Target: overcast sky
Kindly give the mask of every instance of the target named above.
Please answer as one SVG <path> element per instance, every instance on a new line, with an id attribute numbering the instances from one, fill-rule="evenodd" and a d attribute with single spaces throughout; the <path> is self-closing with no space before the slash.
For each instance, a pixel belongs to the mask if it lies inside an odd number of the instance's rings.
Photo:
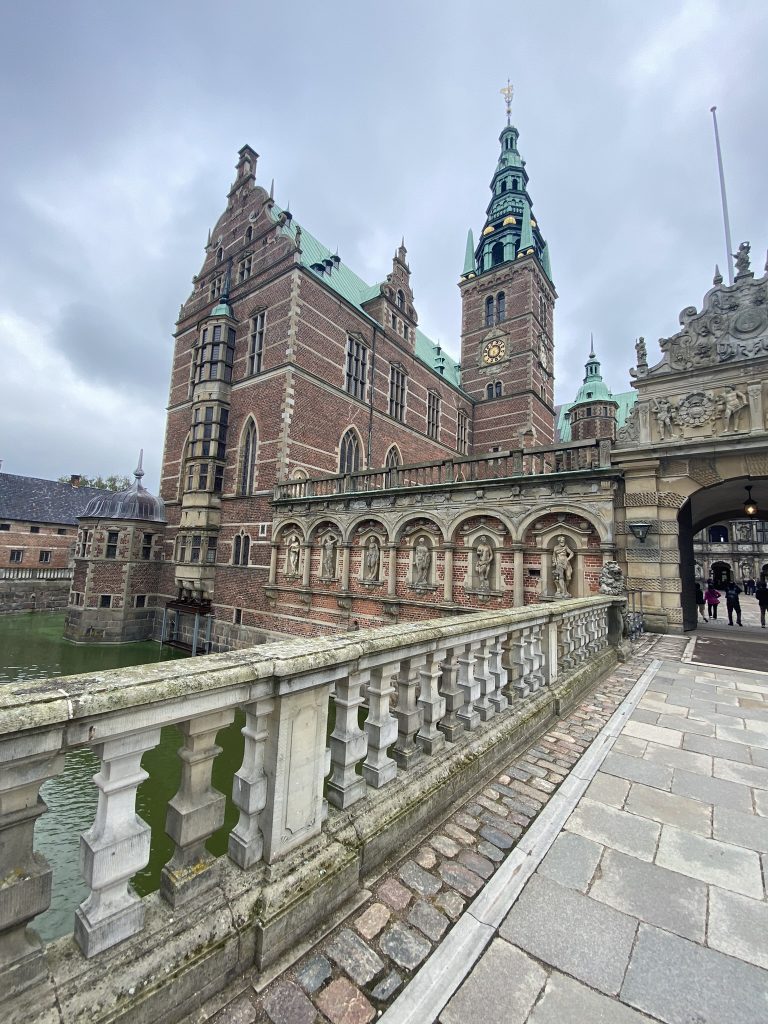
<path id="1" fill-rule="evenodd" d="M 4 4 L 0 59 L 0 342 L 4 371 L 0 399 L 0 456 L 4 472 L 39 475 L 130 473 L 143 446 L 148 485 L 157 488 L 174 321 L 201 265 L 207 233 L 222 212 L 239 148 L 247 141 L 260 155 L 256 178 L 310 230 L 370 283 L 384 278 L 401 235 L 405 236 L 421 328 L 458 358 L 460 275 L 468 227 L 481 231 L 505 113 L 499 90 L 510 76 L 515 90 L 513 109 L 537 220 L 549 245 L 558 299 L 555 334 L 557 399 L 567 402 L 580 382 L 592 330 L 605 377 L 614 391 L 626 390 L 637 335 L 648 339 L 649 357 L 657 355 L 656 339 L 675 333 L 680 309 L 700 302 L 725 254 L 710 107 L 717 103 L 734 244 L 751 240 L 754 269 L 762 272 L 768 240 L 768 124 L 768 3 L 710 0 L 473 2 L 446 0 L 297 2 L 166 0 L 27 0 Z"/>

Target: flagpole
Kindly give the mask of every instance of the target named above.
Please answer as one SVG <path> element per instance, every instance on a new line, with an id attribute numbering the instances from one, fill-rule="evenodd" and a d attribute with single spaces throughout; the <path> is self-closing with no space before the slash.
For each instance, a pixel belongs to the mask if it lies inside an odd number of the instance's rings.
<path id="1" fill-rule="evenodd" d="M 732 247 L 723 167 L 715 105 L 710 108 L 713 117 L 714 133 L 715 137 L 723 215 L 727 256 L 726 264 L 728 271 L 729 284 L 734 285 Z"/>

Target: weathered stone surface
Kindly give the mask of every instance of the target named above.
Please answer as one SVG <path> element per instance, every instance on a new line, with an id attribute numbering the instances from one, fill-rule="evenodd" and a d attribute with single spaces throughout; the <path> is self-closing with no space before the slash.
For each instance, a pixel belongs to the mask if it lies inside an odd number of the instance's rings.
<path id="1" fill-rule="evenodd" d="M 710 893 L 710 904 L 708 934 L 708 944 L 714 948 L 763 968 L 768 968 L 768 906 L 764 901 L 751 899 L 712 886 Z"/>
<path id="2" fill-rule="evenodd" d="M 408 887 L 421 896 L 431 896 L 438 892 L 442 884 L 437 878 L 420 867 L 412 861 L 408 861 L 400 868 L 398 875 Z"/>
<path id="3" fill-rule="evenodd" d="M 758 815 L 746 814 L 724 807 L 714 807 L 713 837 L 718 840 L 764 853 L 768 852 L 768 818 Z"/>
<path id="4" fill-rule="evenodd" d="M 612 850 L 606 850 L 601 862 L 601 869 L 590 890 L 590 896 L 650 924 L 669 930 L 698 942 L 704 942 L 707 910 L 707 888 L 705 884 L 656 865 L 647 863 Z"/>
<path id="5" fill-rule="evenodd" d="M 600 844 L 611 847 L 648 861 L 653 859 L 660 830 L 660 826 L 656 823 L 596 802 L 582 798 L 566 824 L 566 830 L 579 834 Z"/>
<path id="6" fill-rule="evenodd" d="M 441 855 L 448 858 L 452 858 L 457 855 L 461 847 L 458 843 L 446 836 L 439 834 L 431 837 L 429 841 L 431 846 Z"/>
<path id="7" fill-rule="evenodd" d="M 622 1000 L 664 1021 L 709 1024 L 755 1024 L 768 1018 L 768 989 L 765 971 L 661 930 L 641 924 L 637 941 L 621 992 Z"/>
<path id="8" fill-rule="evenodd" d="M 717 778 L 739 783 L 755 788 L 768 789 L 768 768 L 736 762 L 716 757 L 714 761 L 713 775 Z"/>
<path id="9" fill-rule="evenodd" d="M 641 758 L 634 757 L 612 751 L 606 757 L 600 770 L 604 773 L 664 790 L 669 790 L 672 782 L 672 769 L 668 767 L 663 767 Z"/>
<path id="10" fill-rule="evenodd" d="M 537 958 L 576 977 L 591 986 L 609 994 L 616 994 L 621 984 L 630 954 L 637 924 L 636 920 L 535 873 L 500 928 L 500 936 L 527 951 Z"/>
<path id="11" fill-rule="evenodd" d="M 395 910 L 401 911 L 407 906 L 412 897 L 412 893 L 395 879 L 391 878 L 384 881 L 378 890 L 378 895 L 380 899 Z"/>
<path id="12" fill-rule="evenodd" d="M 317 998 L 317 1004 L 320 1009 L 333 1024 L 366 1024 L 376 1016 L 376 1012 L 374 1008 L 362 993 L 346 979 L 342 978 L 331 982 L 328 986 Z"/>
<path id="13" fill-rule="evenodd" d="M 485 840 L 483 840 L 477 844 L 477 852 L 483 856 L 497 863 L 502 861 L 504 858 L 504 853 L 496 846 Z"/>
<path id="14" fill-rule="evenodd" d="M 500 830 L 492 827 L 488 825 L 484 825 L 481 829 L 479 834 L 488 842 L 500 850 L 507 850 L 514 846 L 516 840 L 509 832 Z"/>
<path id="15" fill-rule="evenodd" d="M 485 1024 L 523 1024 L 546 980 L 546 973 L 538 964 L 519 949 L 500 939 L 495 939 L 459 990 L 448 1003 L 439 1018 L 440 1024 L 474 1024 L 481 1021 Z"/>
<path id="16" fill-rule="evenodd" d="M 465 810 L 454 815 L 453 820 L 456 824 L 458 826 L 471 832 L 476 831 L 479 826 L 479 822 L 477 818 L 469 813 Z M 455 834 L 453 838 L 457 838 Z"/>
<path id="17" fill-rule="evenodd" d="M 629 736 L 670 746 L 677 747 L 682 746 L 682 733 L 678 730 L 665 729 L 641 722 L 629 720 L 624 727 L 624 733 Z"/>
<path id="18" fill-rule="evenodd" d="M 314 1024 L 317 1015 L 314 1006 L 303 992 L 291 982 L 281 981 L 268 992 L 263 1001 L 263 1007 L 269 1019 L 274 1024 Z"/>
<path id="19" fill-rule="evenodd" d="M 665 825 L 663 828 L 655 863 L 677 872 L 753 898 L 761 898 L 763 890 L 759 857 L 757 853 L 735 846 L 696 835 Z"/>
<path id="20" fill-rule="evenodd" d="M 460 844 L 468 846 L 475 842 L 475 837 L 461 825 L 450 822 L 444 826 L 444 831 L 453 839 Z M 476 819 L 471 819 L 475 829 L 480 825 Z"/>
<path id="21" fill-rule="evenodd" d="M 681 770 L 676 770 L 672 786 L 672 792 L 718 806 L 724 806 L 747 813 L 751 813 L 752 803 L 749 788 L 734 782 L 704 776 Z"/>
<path id="22" fill-rule="evenodd" d="M 629 789 L 630 783 L 626 778 L 620 778 L 615 775 L 605 774 L 601 771 L 597 773 L 585 793 L 587 798 L 618 808 L 622 808 Z"/>
<path id="23" fill-rule="evenodd" d="M 438 894 L 433 903 L 438 909 L 445 912 L 450 919 L 455 921 L 461 914 L 465 905 L 465 901 L 453 890 L 445 889 Z"/>
<path id="24" fill-rule="evenodd" d="M 327 955 L 359 985 L 365 985 L 384 970 L 385 965 L 379 956 L 350 929 L 346 928 L 340 931 L 326 948 Z"/>
<path id="25" fill-rule="evenodd" d="M 398 972 L 393 970 L 386 975 L 372 990 L 371 994 L 374 999 L 384 1002 L 388 1001 L 399 989 L 402 985 L 403 981 L 401 976 Z"/>
<path id="26" fill-rule="evenodd" d="M 625 805 L 626 811 L 664 823 L 671 824 L 709 837 L 711 829 L 711 806 L 696 800 L 666 792 L 640 784 L 633 784 Z"/>
<path id="27" fill-rule="evenodd" d="M 315 954 L 300 963 L 296 970 L 296 980 L 306 992 L 311 994 L 317 991 L 332 975 L 332 967 L 326 958 L 320 954 Z"/>
<path id="28" fill-rule="evenodd" d="M 649 1017 L 624 1005 L 616 1000 L 600 994 L 558 972 L 553 972 L 527 1024 L 593 1024 L 654 1024 Z"/>
<path id="29" fill-rule="evenodd" d="M 420 964 L 431 952 L 432 946 L 425 938 L 400 922 L 395 922 L 381 937 L 380 944 L 381 950 L 401 967 L 407 970 L 412 970 Z"/>
<path id="30" fill-rule="evenodd" d="M 450 924 L 448 917 L 435 907 L 424 901 L 416 901 L 408 916 L 408 922 L 417 928 L 433 941 L 438 941 L 442 936 Z"/>
<path id="31" fill-rule="evenodd" d="M 539 867 L 537 872 L 565 886 L 585 893 L 605 847 L 574 833 L 562 832 L 555 841 Z"/>
<path id="32" fill-rule="evenodd" d="M 494 873 L 495 867 L 493 862 L 477 853 L 467 850 L 460 853 L 458 860 L 461 864 L 468 868 L 484 879 L 488 878 Z"/>
<path id="33" fill-rule="evenodd" d="M 210 1019 L 210 1024 L 256 1024 L 258 1012 L 248 994 L 243 994 L 228 1004 Z"/>
<path id="34" fill-rule="evenodd" d="M 384 904 L 377 902 L 368 907 L 365 912 L 356 919 L 355 924 L 356 929 L 364 939 L 371 940 L 382 930 L 389 920 L 391 916 L 391 912 Z"/>
<path id="35" fill-rule="evenodd" d="M 418 865 L 426 870 L 431 870 L 437 865 L 437 857 L 435 851 L 429 847 L 421 847 L 414 856 L 414 860 Z"/>
<path id="36" fill-rule="evenodd" d="M 469 897 L 473 897 L 483 884 L 483 879 L 474 872 L 463 866 L 452 862 L 446 862 L 440 865 L 439 872 L 446 884 L 455 889 L 463 895 Z"/>

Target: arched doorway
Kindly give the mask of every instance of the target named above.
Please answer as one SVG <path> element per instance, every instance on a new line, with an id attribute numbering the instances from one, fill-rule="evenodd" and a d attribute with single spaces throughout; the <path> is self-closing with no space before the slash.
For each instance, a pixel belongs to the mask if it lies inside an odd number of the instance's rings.
<path id="1" fill-rule="evenodd" d="M 696 629 L 697 617 L 695 599 L 696 563 L 709 568 L 708 576 L 720 590 L 738 576 L 742 562 L 768 567 L 768 479 L 742 476 L 702 488 L 688 498 L 678 511 L 678 532 L 680 567 L 680 598 L 684 630 Z M 747 516 L 744 510 L 748 484 L 758 507 L 758 513 L 752 517 Z"/>

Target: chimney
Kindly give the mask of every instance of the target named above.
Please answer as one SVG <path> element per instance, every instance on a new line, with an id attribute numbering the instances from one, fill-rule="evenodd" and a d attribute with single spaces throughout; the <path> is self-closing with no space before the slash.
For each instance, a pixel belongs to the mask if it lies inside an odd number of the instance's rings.
<path id="1" fill-rule="evenodd" d="M 70 477 L 70 482 L 71 486 L 76 488 L 80 486 L 81 480 L 82 478 L 80 474 L 72 474 Z"/>

